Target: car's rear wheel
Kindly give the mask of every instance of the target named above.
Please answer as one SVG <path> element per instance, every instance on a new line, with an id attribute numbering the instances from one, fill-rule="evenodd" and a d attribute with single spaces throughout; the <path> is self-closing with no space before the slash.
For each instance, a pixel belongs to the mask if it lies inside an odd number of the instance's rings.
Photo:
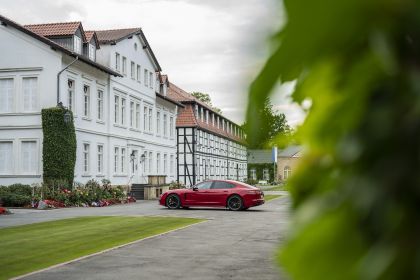
<path id="1" fill-rule="evenodd" d="M 166 199 L 166 206 L 170 209 L 176 209 L 180 207 L 181 205 L 179 196 L 175 194 L 170 194 Z"/>
<path id="2" fill-rule="evenodd" d="M 241 210 L 243 207 L 243 202 L 241 197 L 237 195 L 232 195 L 234 196 L 229 197 L 227 202 L 227 206 L 230 210 L 235 211 Z"/>

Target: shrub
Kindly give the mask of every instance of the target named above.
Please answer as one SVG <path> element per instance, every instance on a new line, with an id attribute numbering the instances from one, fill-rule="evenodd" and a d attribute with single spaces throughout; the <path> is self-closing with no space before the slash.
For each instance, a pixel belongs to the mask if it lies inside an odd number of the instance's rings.
<path id="1" fill-rule="evenodd" d="M 18 184 L 14 184 L 7 187 L 9 193 L 24 195 L 28 196 L 32 196 L 32 188 L 30 185 Z"/>
<path id="2" fill-rule="evenodd" d="M 26 206 L 31 204 L 31 196 L 19 194 L 17 194 L 9 192 L 10 193 L 4 193 L 1 197 L 1 199 L 3 206 L 10 207 L 21 207 Z"/>
<path id="3" fill-rule="evenodd" d="M 52 108 L 42 109 L 43 146 L 43 174 L 44 182 L 47 183 L 53 180 L 65 180 L 70 186 L 73 184 L 75 163 L 76 159 L 76 136 L 74 126 L 72 112 L 58 106 Z M 71 115 L 71 121 L 67 125 L 64 121 L 64 116 L 68 111 Z"/>

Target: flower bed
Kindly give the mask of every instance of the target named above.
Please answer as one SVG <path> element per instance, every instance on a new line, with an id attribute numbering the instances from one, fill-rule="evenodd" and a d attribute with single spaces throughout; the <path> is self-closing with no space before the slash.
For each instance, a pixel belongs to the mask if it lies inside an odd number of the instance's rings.
<path id="1" fill-rule="evenodd" d="M 85 184 L 75 184 L 74 188 L 69 188 L 66 183 L 60 182 L 53 182 L 48 185 L 44 184 L 31 187 L 25 185 L 21 190 L 17 192 L 15 187 L 10 186 L 4 188 L 0 194 L 0 200 L 6 202 L 3 206 L 16 207 L 30 207 L 40 209 L 44 209 L 68 207 L 74 206 L 79 207 L 102 207 L 116 204 L 136 202 L 135 198 L 127 195 L 122 186 L 112 187 L 108 180 L 103 180 L 101 185 L 93 179 Z"/>

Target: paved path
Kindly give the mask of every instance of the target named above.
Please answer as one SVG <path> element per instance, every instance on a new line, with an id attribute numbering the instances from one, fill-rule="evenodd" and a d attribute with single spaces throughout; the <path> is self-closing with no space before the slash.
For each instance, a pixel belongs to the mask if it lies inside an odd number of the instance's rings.
<path id="1" fill-rule="evenodd" d="M 100 208 L 83 208 L 61 209 L 47 211 L 21 210 L 14 210 L 15 214 L 0 218 L 0 226 L 7 226 L 59 219 L 70 217 L 96 215 L 155 215 L 205 218 L 209 221 L 160 236 L 149 239 L 95 256 L 26 277 L 25 279 L 163 279 L 265 279 L 282 279 L 281 274 L 274 262 L 274 255 L 279 243 L 284 235 L 288 219 L 289 197 L 285 196 L 268 202 L 264 205 L 239 212 L 235 212 L 219 209 L 168 210 L 157 205 L 155 201 L 143 201 L 129 205 Z"/>

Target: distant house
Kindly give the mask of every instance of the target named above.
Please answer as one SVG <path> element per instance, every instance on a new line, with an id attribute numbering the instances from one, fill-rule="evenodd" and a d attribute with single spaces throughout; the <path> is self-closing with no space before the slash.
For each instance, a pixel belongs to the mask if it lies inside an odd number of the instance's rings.
<path id="1" fill-rule="evenodd" d="M 274 177 L 276 164 L 273 150 L 265 149 L 259 149 L 257 150 L 248 150 L 247 156 L 248 168 L 248 179 L 255 181 L 264 181 L 269 182 L 276 181 Z"/>
<path id="2" fill-rule="evenodd" d="M 285 182 L 291 175 L 293 171 L 296 167 L 301 157 L 302 147 L 303 146 L 293 145 L 279 151 L 277 157 L 277 177 L 280 182 Z"/>

